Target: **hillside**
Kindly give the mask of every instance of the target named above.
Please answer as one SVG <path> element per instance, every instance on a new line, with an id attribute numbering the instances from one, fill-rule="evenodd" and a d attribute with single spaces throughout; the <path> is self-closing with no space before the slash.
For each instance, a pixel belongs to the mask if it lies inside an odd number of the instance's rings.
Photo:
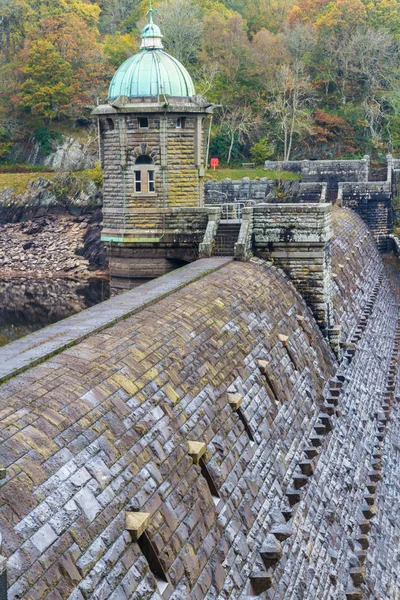
<path id="1" fill-rule="evenodd" d="M 367 153 L 378 159 L 387 152 L 397 152 L 400 146 L 399 93 L 399 67 L 400 11 L 399 0 L 287 0 L 158 0 L 155 17 L 162 30 L 165 49 L 185 64 L 194 79 L 197 91 L 219 105 L 212 130 L 211 153 L 225 163 L 238 163 L 249 159 L 261 165 L 266 158 L 314 158 L 359 157 Z M 90 110 L 97 102 L 105 99 L 112 74 L 123 61 L 138 49 L 139 33 L 145 21 L 148 2 L 120 0 L 52 0 L 0 0 L 0 161 L 9 161 L 15 142 L 30 139 L 37 142 L 43 155 L 50 153 L 61 134 L 84 138 L 90 129 Z"/>

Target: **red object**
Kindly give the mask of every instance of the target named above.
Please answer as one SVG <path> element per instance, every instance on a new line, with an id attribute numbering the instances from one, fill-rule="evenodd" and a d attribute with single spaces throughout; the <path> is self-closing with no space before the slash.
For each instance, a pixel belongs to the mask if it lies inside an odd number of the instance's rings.
<path id="1" fill-rule="evenodd" d="M 219 159 L 217 158 L 211 158 L 210 163 L 211 167 L 215 170 L 219 165 Z"/>

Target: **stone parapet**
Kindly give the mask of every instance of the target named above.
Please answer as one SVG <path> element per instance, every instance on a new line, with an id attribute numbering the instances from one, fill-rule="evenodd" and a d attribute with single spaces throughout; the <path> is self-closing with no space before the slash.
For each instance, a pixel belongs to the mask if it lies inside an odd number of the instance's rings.
<path id="1" fill-rule="evenodd" d="M 247 260 L 251 257 L 253 250 L 253 230 L 254 226 L 253 209 L 252 207 L 245 207 L 242 211 L 242 220 L 238 238 L 238 240 L 235 244 L 234 249 L 234 255 L 237 260 Z"/>
<path id="2" fill-rule="evenodd" d="M 319 204 L 265 204 L 255 206 L 253 212 L 254 242 L 256 249 L 262 246 L 268 246 L 271 242 L 292 243 L 312 243 L 323 244 L 329 241 L 332 236 L 331 213 L 332 207 L 328 202 Z"/>
<path id="3" fill-rule="evenodd" d="M 302 161 L 296 161 L 298 160 L 290 161 L 274 161 L 266 160 L 264 164 L 265 170 L 270 171 L 284 171 L 296 173 L 301 173 L 302 167 Z"/>
<path id="4" fill-rule="evenodd" d="M 353 181 L 359 182 L 364 181 L 368 181 L 370 162 L 369 156 L 365 156 L 362 160 L 306 160 L 302 161 L 302 166 L 301 173 L 303 182 L 327 182 L 332 185 L 335 181 L 337 183 L 344 181 L 348 182 Z"/>
<path id="5" fill-rule="evenodd" d="M 208 221 L 205 233 L 202 241 L 199 246 L 199 257 L 202 258 L 211 257 L 213 252 L 213 247 L 215 238 L 220 220 L 221 216 L 221 207 L 207 207 Z"/>
<path id="6" fill-rule="evenodd" d="M 325 203 L 327 200 L 327 182 L 315 182 L 305 183 L 301 182 L 300 185 L 297 201 L 301 203 Z"/>

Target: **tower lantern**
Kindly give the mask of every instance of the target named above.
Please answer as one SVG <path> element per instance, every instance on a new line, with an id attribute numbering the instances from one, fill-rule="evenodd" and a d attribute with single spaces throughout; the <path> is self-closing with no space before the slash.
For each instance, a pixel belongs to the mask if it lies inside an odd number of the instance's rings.
<path id="1" fill-rule="evenodd" d="M 206 162 L 207 137 L 213 107 L 203 97 L 196 95 L 191 76 L 182 64 L 163 50 L 161 29 L 153 22 L 153 11 L 150 7 L 148 24 L 142 30 L 140 51 L 126 60 L 117 70 L 111 82 L 106 103 L 97 107 L 92 113 L 98 118 L 100 155 L 104 178 L 103 223 L 102 239 L 109 247 L 111 275 L 115 277 L 156 276 L 173 268 L 170 250 L 173 244 L 169 227 L 170 221 L 176 234 L 175 220 L 169 218 L 169 214 L 176 214 L 177 209 L 200 208 L 203 204 L 203 179 Z M 182 254 L 174 260 L 186 260 Z"/>

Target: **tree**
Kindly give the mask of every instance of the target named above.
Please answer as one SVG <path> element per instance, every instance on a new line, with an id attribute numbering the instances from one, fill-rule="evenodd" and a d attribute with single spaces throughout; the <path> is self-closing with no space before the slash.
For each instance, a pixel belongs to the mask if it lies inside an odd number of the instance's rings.
<path id="1" fill-rule="evenodd" d="M 108 58 L 110 63 L 116 67 L 118 67 L 128 58 L 133 54 L 138 51 L 138 45 L 137 41 L 133 35 L 128 33 L 122 34 L 117 32 L 117 33 L 106 35 L 103 40 L 103 49 L 104 53 Z"/>
<path id="2" fill-rule="evenodd" d="M 266 160 L 271 157 L 274 153 L 274 146 L 270 143 L 266 137 L 262 137 L 256 142 L 251 149 L 250 154 L 253 161 L 258 165 L 263 165 Z"/>
<path id="3" fill-rule="evenodd" d="M 19 46 L 24 38 L 26 26 L 32 16 L 32 10 L 26 0 L 0 0 L 0 56 L 3 54 L 5 62 L 9 61 L 11 56 Z"/>
<path id="4" fill-rule="evenodd" d="M 284 160 L 289 160 L 292 150 L 295 135 L 301 135 L 310 131 L 310 108 L 314 105 L 315 93 L 309 77 L 306 72 L 306 62 L 315 45 L 315 40 L 311 29 L 306 25 L 298 24 L 291 28 L 286 28 L 281 38 L 285 48 L 287 57 L 286 63 L 276 69 L 274 77 L 266 86 L 269 93 L 269 99 L 266 104 L 267 112 L 277 124 L 278 137 L 283 144 Z"/>
<path id="5" fill-rule="evenodd" d="M 265 29 L 261 29 L 253 38 L 251 45 L 251 60 L 249 64 L 249 69 L 255 69 L 257 77 L 260 87 L 265 87 L 265 82 L 273 78 L 275 71 L 282 63 L 287 61 L 287 52 L 281 36 L 276 35 Z"/>
<path id="6" fill-rule="evenodd" d="M 44 40 L 39 40 L 32 43 L 28 50 L 26 66 L 21 70 L 27 77 L 21 87 L 19 98 L 19 105 L 45 121 L 49 121 L 55 118 L 59 112 L 71 102 L 73 90 L 72 83 L 72 70 L 70 64 L 61 57 L 52 43 Z"/>
<path id="7" fill-rule="evenodd" d="M 288 24 L 292 26 L 297 23 L 301 23 L 311 25 L 322 39 L 328 34 L 334 33 L 338 41 L 347 33 L 363 25 L 367 25 L 367 12 L 362 0 L 336 0 L 333 2 L 329 0 L 297 0 L 289 13 Z"/>
<path id="8" fill-rule="evenodd" d="M 254 34 L 262 29 L 268 30 L 274 33 L 277 33 L 284 28 L 289 11 L 293 3 L 293 0 L 252 0 L 251 2 L 247 2 L 243 10 L 243 14 L 247 22 L 250 33 Z"/>
<path id="9" fill-rule="evenodd" d="M 155 19 L 160 26 L 164 38 L 163 42 L 167 51 L 171 52 L 175 58 L 184 63 L 192 63 L 196 61 L 201 48 L 202 28 L 202 18 L 201 11 L 198 4 L 192 0 L 164 0 L 159 6 Z"/>
<path id="10" fill-rule="evenodd" d="M 338 38 L 342 37 L 345 32 L 353 30 L 367 23 L 367 14 L 364 6 L 361 0 L 337 0 L 334 2 L 330 2 L 326 7 L 324 11 L 318 15 L 315 22 L 315 26 L 321 35 L 325 35 L 329 32 L 334 32 Z"/>
<path id="11" fill-rule="evenodd" d="M 240 15 L 234 14 L 227 18 L 216 12 L 212 12 L 204 17 L 203 26 L 204 31 L 201 57 L 201 62 L 207 65 L 217 67 L 218 73 L 210 100 L 227 104 L 237 104 L 243 98 L 244 88 L 249 92 L 251 88 L 248 84 L 254 71 L 251 64 L 251 49 L 245 27 L 245 23 Z"/>
<path id="12" fill-rule="evenodd" d="M 331 158 L 335 158 L 347 154 L 356 153 L 357 149 L 355 142 L 355 133 L 353 128 L 346 120 L 343 116 L 329 113 L 320 109 L 313 111 L 312 117 L 314 122 L 310 130 L 310 143 L 308 152 L 312 156 Z"/>
<path id="13" fill-rule="evenodd" d="M 223 110 L 220 120 L 220 130 L 222 134 L 228 138 L 229 142 L 228 154 L 227 159 L 227 163 L 230 164 L 232 156 L 232 152 L 235 141 L 239 144 L 243 143 L 248 136 L 258 127 L 260 123 L 258 118 L 253 115 L 251 107 L 244 105 L 230 108 L 226 107 Z"/>
<path id="14" fill-rule="evenodd" d="M 400 15 L 399 4 L 397 0 L 363 0 L 366 9 L 368 25 L 374 27 L 374 28 L 387 30 L 398 37 L 400 34 Z"/>
<path id="15" fill-rule="evenodd" d="M 270 99 L 266 106 L 267 113 L 277 125 L 277 135 L 279 140 L 283 143 L 284 161 L 289 161 L 291 154 L 295 135 L 303 135 L 310 132 L 311 127 L 310 110 L 314 102 L 314 93 L 309 79 L 304 72 L 304 66 L 298 63 L 295 68 L 288 65 L 284 65 L 277 70 L 275 80 L 271 82 L 269 87 L 270 93 Z"/>

